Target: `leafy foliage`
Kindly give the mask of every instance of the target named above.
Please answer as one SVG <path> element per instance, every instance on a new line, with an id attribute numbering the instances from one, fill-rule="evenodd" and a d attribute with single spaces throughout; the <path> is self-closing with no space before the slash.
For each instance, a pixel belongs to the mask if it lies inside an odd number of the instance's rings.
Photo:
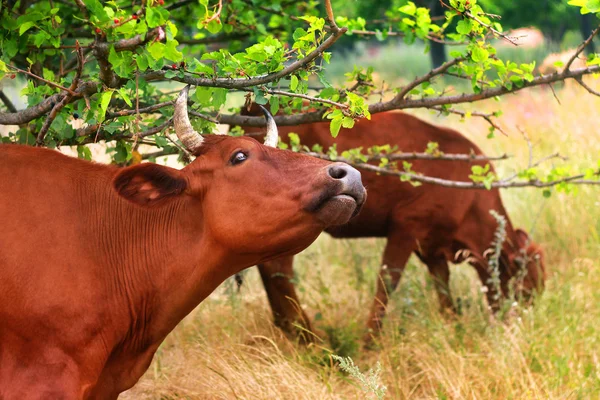
<path id="1" fill-rule="evenodd" d="M 548 82 L 534 75 L 535 63 L 517 63 L 499 56 L 490 38 L 503 36 L 498 18 L 485 10 L 496 6 L 484 0 L 448 0 L 443 20 L 433 19 L 425 1 L 388 0 L 372 7 L 361 1 L 354 5 L 333 1 L 333 11 L 347 11 L 348 15 L 331 11 L 331 2 L 277 0 L 267 3 L 256 0 L 200 0 L 196 2 L 152 0 L 138 4 L 123 0 L 62 2 L 20 0 L 5 3 L 0 10 L 0 77 L 28 79 L 20 95 L 27 97 L 28 109 L 13 113 L 0 113 L 0 124 L 18 124 L 21 128 L 1 141 L 49 146 L 78 145 L 103 140 L 113 145 L 113 161 L 127 164 L 140 143 L 155 145 L 166 154 L 180 151 L 169 136 L 174 88 L 182 82 L 196 87 L 192 94 L 195 129 L 204 134 L 212 133 L 218 121 L 235 125 L 237 109 L 231 108 L 233 91 L 244 91 L 247 100 L 270 105 L 273 113 L 304 113 L 305 121 L 315 120 L 314 115 L 330 123 L 331 134 L 336 137 L 342 128 L 351 129 L 358 118 L 370 118 L 372 113 L 396 109 L 427 108 L 468 118 L 472 114 L 452 108 L 457 104 L 490 98 Z M 381 100 L 385 93 L 394 96 L 391 100 L 371 102 L 376 91 L 373 69 L 348 68 L 348 86 L 335 88 L 325 77 L 323 71 L 332 56 L 329 47 L 344 36 L 369 34 L 382 41 L 399 35 L 408 45 L 419 41 L 458 44 L 450 54 L 452 60 L 403 86 L 380 90 Z M 379 167 L 394 172 L 415 184 L 422 178 L 406 160 L 400 168 L 380 153 Z M 592 54 L 587 59 L 588 68 L 571 74 L 568 64 L 553 80 L 558 81 L 600 71 L 600 58 Z M 470 88 L 459 94 L 448 94 L 435 80 L 448 75 L 470 82 Z M 502 181 L 489 171 L 479 171 L 476 167 L 471 177 L 474 182 L 489 188 Z M 596 1 L 570 0 L 570 9 L 584 13 L 597 13 L 600 7 Z M 518 176 L 533 182 L 543 182 L 531 167 Z M 490 122 L 490 138 L 498 127 L 492 122 L 501 112 L 481 116 Z M 347 159 L 363 162 L 361 150 L 342 155 Z M 560 168 L 547 179 L 562 180 L 568 178 Z M 87 125 L 75 130 L 71 125 L 72 119 L 81 119 Z M 582 175 L 586 179 L 596 178 L 599 170 L 591 169 Z M 77 154 L 87 158 L 90 153 L 80 146 Z M 338 156 L 336 148 L 330 148 L 328 155 L 333 158 Z M 305 150 L 298 144 L 290 143 L 293 150 Z M 567 190 L 571 181 L 561 184 Z M 320 87 L 311 87 L 316 80 Z"/>

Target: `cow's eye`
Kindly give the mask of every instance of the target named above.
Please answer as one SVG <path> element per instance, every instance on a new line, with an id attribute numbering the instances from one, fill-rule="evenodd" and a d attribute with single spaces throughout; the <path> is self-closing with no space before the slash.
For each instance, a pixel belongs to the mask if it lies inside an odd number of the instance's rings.
<path id="1" fill-rule="evenodd" d="M 231 158 L 230 162 L 232 165 L 236 165 L 240 164 L 245 161 L 248 157 L 245 153 L 241 151 L 237 151 Z"/>

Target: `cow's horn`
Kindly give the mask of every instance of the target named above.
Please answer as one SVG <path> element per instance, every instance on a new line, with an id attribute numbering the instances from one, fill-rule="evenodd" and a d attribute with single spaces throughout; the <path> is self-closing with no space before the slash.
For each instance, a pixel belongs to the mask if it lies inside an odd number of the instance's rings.
<path id="1" fill-rule="evenodd" d="M 278 141 L 278 130 L 274 119 L 270 112 L 266 108 L 259 104 L 259 106 L 262 110 L 264 114 L 266 119 L 267 131 L 266 136 L 264 141 L 264 145 L 271 147 L 277 147 Z"/>
<path id="2" fill-rule="evenodd" d="M 204 139 L 199 133 L 195 131 L 191 125 L 188 115 L 187 106 L 189 88 L 188 84 L 181 92 L 175 104 L 173 120 L 176 134 L 183 144 L 190 152 L 195 153 L 202 145 Z"/>

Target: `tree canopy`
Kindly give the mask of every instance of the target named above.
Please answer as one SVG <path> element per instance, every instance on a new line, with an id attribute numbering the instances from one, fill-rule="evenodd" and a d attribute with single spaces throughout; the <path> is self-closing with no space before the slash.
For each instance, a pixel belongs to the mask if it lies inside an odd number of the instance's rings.
<path id="1" fill-rule="evenodd" d="M 233 92 L 242 92 L 247 100 L 270 105 L 272 112 L 285 111 L 275 119 L 280 126 L 329 120 L 332 134 L 337 135 L 341 127 L 351 128 L 357 118 L 369 118 L 372 113 L 403 109 L 426 108 L 449 114 L 483 118 L 489 122 L 491 137 L 499 127 L 494 121 L 500 113 L 488 114 L 461 110 L 459 105 L 492 98 L 527 88 L 574 79 L 594 94 L 598 94 L 580 78 L 600 72 L 600 56 L 582 54 L 599 29 L 582 42 L 571 59 L 552 75 L 535 75 L 535 63 L 516 63 L 499 57 L 491 39 L 498 38 L 510 43 L 514 40 L 503 33 L 502 21 L 494 12 L 523 15 L 508 1 L 450 0 L 443 2 L 443 18 L 431 18 L 428 2 L 392 0 L 373 6 L 369 2 L 258 0 L 116 0 L 105 2 L 97 0 L 6 1 L 0 11 L 0 77 L 26 79 L 21 95 L 27 98 L 27 108 L 18 110 L 3 93 L 1 97 L 5 112 L 0 112 L 0 125 L 19 125 L 17 132 L 1 137 L 1 141 L 52 147 L 76 144 L 81 157 L 91 157 L 86 144 L 103 140 L 114 147 L 113 159 L 121 164 L 131 159 L 133 150 L 138 143 L 150 144 L 170 153 L 182 150 L 169 134 L 174 91 L 172 84 L 188 84 L 196 87 L 190 101 L 195 128 L 206 135 L 213 131 L 216 123 L 263 126 L 263 118 L 239 115 L 227 102 Z M 348 83 L 336 87 L 325 78 L 324 70 L 332 58 L 331 45 L 349 35 L 385 40 L 399 36 L 406 42 L 444 43 L 450 46 L 450 60 L 402 86 L 374 87 L 371 70 L 348 67 Z M 468 188 L 565 185 L 575 183 L 596 183 L 600 165 L 574 174 L 556 168 L 549 176 L 540 176 L 533 165 L 519 175 L 519 180 L 503 180 L 485 169 L 473 171 L 472 182 L 449 182 L 421 175 L 406 161 L 418 157 L 450 157 L 432 146 L 420 155 L 389 154 L 392 148 L 361 149 L 341 155 L 346 161 L 415 182 L 425 182 Z M 547 3 L 558 9 L 568 7 L 569 13 L 600 13 L 598 1 L 570 0 L 568 5 L 561 1 Z M 435 84 L 445 76 L 465 81 L 464 89 L 447 92 L 444 86 Z M 531 10 L 538 18 L 545 18 L 534 3 L 526 7 L 519 1 L 519 9 Z M 75 130 L 68 122 L 74 118 L 85 120 L 86 126 Z M 585 58 L 585 67 L 573 68 L 575 58 Z M 364 163 L 375 157 L 379 166 Z M 318 89 L 310 86 L 312 79 L 320 83 Z M 338 157 L 334 153 L 315 156 Z"/>

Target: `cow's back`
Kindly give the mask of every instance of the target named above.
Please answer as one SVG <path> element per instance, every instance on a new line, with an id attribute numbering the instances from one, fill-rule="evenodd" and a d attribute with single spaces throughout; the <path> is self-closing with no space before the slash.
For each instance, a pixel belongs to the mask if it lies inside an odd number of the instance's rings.
<path id="1" fill-rule="evenodd" d="M 96 202 L 102 201 L 102 187 L 108 187 L 112 174 L 109 167 L 85 162 L 67 157 L 55 151 L 22 146 L 2 145 L 0 149 L 0 218 L 3 222 L 2 241 L 0 241 L 0 264 L 17 266 L 27 262 L 29 271 L 45 270 L 39 265 L 48 265 L 53 260 L 60 260 L 60 265 L 73 257 L 64 258 L 64 252 L 80 250 L 75 248 L 87 239 L 86 232 L 91 231 L 84 226 L 100 222 L 101 214 L 92 219 L 90 213 Z"/>

